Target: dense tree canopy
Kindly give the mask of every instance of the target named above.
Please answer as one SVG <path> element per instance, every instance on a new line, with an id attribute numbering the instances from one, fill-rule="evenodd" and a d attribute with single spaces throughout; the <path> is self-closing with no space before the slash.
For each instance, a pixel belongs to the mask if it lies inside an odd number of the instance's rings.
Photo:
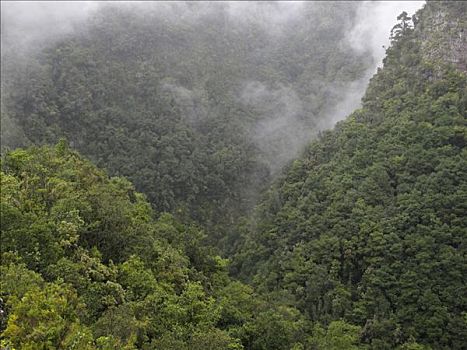
<path id="1" fill-rule="evenodd" d="M 199 228 L 182 224 L 167 213 L 155 218 L 148 201 L 124 178 L 110 178 L 72 150 L 62 141 L 54 147 L 20 149 L 7 153 L 3 160 L 1 178 L 1 224 L 2 240 L 1 251 L 2 345 L 18 349 L 192 349 L 287 349 L 292 342 L 301 347 L 307 341 L 306 330 L 309 324 L 296 309 L 284 303 L 271 303 L 247 286 L 231 280 L 227 273 L 228 261 L 213 254 L 211 249 L 202 244 L 205 236 Z"/>
<path id="2" fill-rule="evenodd" d="M 86 30 L 79 30 L 45 50 L 21 70 L 17 67 L 16 58 L 7 56 L 5 60 L 5 123 L 12 124 L 4 146 L 16 147 L 27 144 L 55 143 L 65 136 L 74 148 L 114 175 L 125 176 L 133 182 L 138 190 L 144 192 L 157 211 L 170 211 L 178 217 L 204 224 L 215 241 L 222 238 L 239 215 L 247 213 L 254 203 L 259 190 L 267 186 L 271 178 L 316 132 L 316 127 L 353 81 L 362 77 L 372 64 L 371 56 L 349 49 L 344 36 L 351 26 L 359 4 L 337 2 L 328 4 L 305 4 L 294 21 L 277 23 L 270 18 L 279 12 L 275 4 L 257 4 L 255 13 L 233 13 L 228 4 L 186 4 L 179 7 L 145 4 L 144 9 L 113 5 L 103 6 L 86 25 Z"/>
<path id="3" fill-rule="evenodd" d="M 271 13 L 251 13 L 244 19 L 237 18 L 222 4 L 209 10 L 198 4 L 183 4 L 178 20 L 169 21 L 156 11 L 133 11 L 131 7 L 103 6 L 85 29 L 40 52 L 23 71 L 15 64 L 1 83 L 8 93 L 2 95 L 0 347 L 7 349 L 167 349 L 294 350 L 395 349 L 399 350 L 464 349 L 467 342 L 467 200 L 465 2 L 430 2 L 414 16 L 402 12 L 394 28 L 384 64 L 370 81 L 360 109 L 301 149 L 302 140 L 311 140 L 346 84 L 362 77 L 371 63 L 366 54 L 351 50 L 341 41 L 355 16 L 355 3 L 314 3 L 302 11 L 295 22 L 268 23 L 252 20 Z"/>
<path id="4" fill-rule="evenodd" d="M 467 231 L 466 210 L 467 186 L 466 119 L 467 96 L 465 73 L 442 60 L 433 60 L 432 49 L 421 40 L 426 35 L 423 29 L 444 12 L 452 32 L 465 27 L 465 18 L 458 18 L 456 13 L 466 5 L 457 3 L 450 5 L 435 3 L 428 6 L 413 23 L 404 13 L 399 17 L 400 23 L 395 28 L 384 66 L 371 81 L 361 108 L 309 146 L 305 156 L 295 161 L 286 173 L 267 194 L 259 206 L 255 217 L 245 229 L 246 243 L 238 250 L 237 271 L 257 283 L 262 289 L 286 295 L 309 319 L 326 323 L 340 318 L 362 327 L 362 339 L 374 349 L 392 349 L 412 339 L 435 349 L 462 349 L 467 342 L 467 326 L 465 321 L 467 264 L 465 240 Z"/>

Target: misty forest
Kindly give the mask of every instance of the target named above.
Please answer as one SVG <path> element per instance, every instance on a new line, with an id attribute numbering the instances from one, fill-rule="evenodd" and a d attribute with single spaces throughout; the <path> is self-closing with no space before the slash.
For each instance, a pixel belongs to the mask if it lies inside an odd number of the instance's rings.
<path id="1" fill-rule="evenodd" d="M 452 350 L 467 349 L 467 39 L 467 1 L 421 2 L 28 2 L 2 2 L 1 99 L 1 180 L 0 349 L 156 350 Z"/>

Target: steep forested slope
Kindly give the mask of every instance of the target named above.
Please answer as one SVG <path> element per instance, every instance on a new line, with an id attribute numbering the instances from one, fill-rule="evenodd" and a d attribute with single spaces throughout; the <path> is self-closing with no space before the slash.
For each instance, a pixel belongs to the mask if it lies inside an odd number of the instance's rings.
<path id="1" fill-rule="evenodd" d="M 256 294 L 250 287 L 231 280 L 227 274 L 227 262 L 202 246 L 203 234 L 198 228 L 181 224 L 168 214 L 155 219 L 150 206 L 128 181 L 122 178 L 110 178 L 61 142 L 57 146 L 15 150 L 4 157 L 1 176 L 1 230 L 2 234 L 0 276 L 0 347 L 7 349 L 200 349 L 286 349 L 292 344 L 303 345 L 307 341 L 309 325 L 297 310 L 284 304 L 272 304 Z"/>
<path id="2" fill-rule="evenodd" d="M 371 81 L 360 109 L 309 145 L 303 155 L 288 166 L 262 198 L 252 216 L 237 221 L 256 202 L 258 193 L 289 159 L 288 146 L 296 153 L 302 140 L 311 137 L 346 83 L 362 75 L 370 61 L 350 50 L 341 40 L 355 13 L 354 3 L 316 3 L 302 12 L 298 21 L 269 25 L 247 18 L 229 26 L 228 8 L 218 7 L 213 12 L 193 11 L 172 22 L 157 13 L 105 6 L 83 31 L 45 51 L 24 70 L 2 78 L 2 134 L 11 145 L 54 143 L 64 135 L 70 142 L 3 153 L 1 181 L 0 347 L 15 349 L 246 349 L 251 350 L 464 349 L 467 342 L 467 258 L 465 242 L 467 234 L 466 72 L 465 2 L 429 2 L 413 19 L 400 15 L 384 65 Z M 241 234 L 231 268 L 207 243 L 207 232 L 212 243 L 217 229 Z M 110 177 L 72 149 L 79 149 L 94 162 L 107 168 L 111 175 L 127 175 L 136 185 L 120 177 Z M 229 269 L 245 283 L 232 279 Z"/>
<path id="3" fill-rule="evenodd" d="M 363 101 L 363 106 L 309 147 L 304 157 L 294 162 L 283 177 L 268 193 L 258 209 L 254 220 L 245 226 L 246 244 L 239 250 L 237 262 L 238 273 L 257 283 L 262 289 L 275 292 L 280 298 L 294 300 L 296 306 L 312 320 L 324 322 L 340 319 L 362 326 L 362 340 L 375 349 L 393 349 L 412 339 L 434 349 L 464 349 L 467 343 L 466 309 L 467 305 L 466 277 L 467 197 L 466 109 L 467 103 L 465 66 L 466 46 L 464 34 L 466 29 L 465 12 L 466 4 L 462 2 L 430 2 L 412 21 L 403 13 L 392 33 L 392 44 L 384 61 L 384 66 L 371 81 Z"/>
<path id="4" fill-rule="evenodd" d="M 2 116 L 12 135 L 5 134 L 3 145 L 16 147 L 26 144 L 54 143 L 65 136 L 73 147 L 112 174 L 127 176 L 143 192 L 158 211 L 170 211 L 181 217 L 185 215 L 209 227 L 220 222 L 228 228 L 239 214 L 246 213 L 255 201 L 258 190 L 265 187 L 271 177 L 312 137 L 328 110 L 344 97 L 350 83 L 362 77 L 372 64 L 369 54 L 353 52 L 344 40 L 353 23 L 358 3 L 304 4 L 291 21 L 273 19 L 279 12 L 275 3 L 252 5 L 256 12 L 245 11 L 236 15 L 228 4 L 185 4 L 175 5 L 105 6 L 79 30 L 43 52 L 25 67 L 13 58 L 5 57 L 4 97 Z"/>
<path id="5" fill-rule="evenodd" d="M 228 263 L 203 245 L 203 232 L 197 227 L 182 224 L 167 213 L 156 218 L 148 203 L 126 179 L 116 177 L 110 178 L 61 141 L 56 146 L 15 150 L 4 155 L 1 174 L 1 229 L 2 235 L 0 273 L 0 347 L 7 349 L 85 349 L 116 350 L 121 349 L 210 350 L 333 349 L 358 349 L 360 328 L 342 321 L 331 322 L 328 326 L 312 323 L 287 301 L 274 300 L 266 294 L 260 295 L 250 287 L 228 277 Z"/>

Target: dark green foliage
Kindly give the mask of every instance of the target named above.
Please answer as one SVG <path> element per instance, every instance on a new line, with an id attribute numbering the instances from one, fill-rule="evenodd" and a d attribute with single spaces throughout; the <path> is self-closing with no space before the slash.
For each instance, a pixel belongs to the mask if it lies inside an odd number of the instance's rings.
<path id="1" fill-rule="evenodd" d="M 65 135 L 73 147 L 62 140 L 55 145 L 8 151 L 2 157 L 1 188 L 0 347 L 7 349 L 166 349 L 297 350 L 392 349 L 403 350 L 464 349 L 467 342 L 467 266 L 465 241 L 467 230 L 467 176 L 466 128 L 467 92 L 465 69 L 465 4 L 460 2 L 431 2 L 411 19 L 404 13 L 399 16 L 384 63 L 370 83 L 360 109 L 309 145 L 301 157 L 289 164 L 261 199 L 253 215 L 246 215 L 272 177 L 268 156 L 274 160 L 283 144 L 274 144 L 269 154 L 249 137 L 274 106 L 247 108 L 239 95 L 246 79 L 283 93 L 291 86 L 304 104 L 305 126 L 311 130 L 333 98 L 310 81 L 352 80 L 366 69 L 366 63 L 336 44 L 348 25 L 344 8 L 354 15 L 354 4 L 315 5 L 323 11 L 316 23 L 281 28 L 294 38 L 274 41 L 264 29 L 248 19 L 242 29 L 227 25 L 223 6 L 200 22 L 184 20 L 170 24 L 150 12 L 144 15 L 106 6 L 91 22 L 89 31 L 65 40 L 43 52 L 40 62 L 18 80 L 5 79 L 10 89 L 4 105 L 9 132 L 1 131 L 9 145 L 52 143 Z M 127 175 L 144 194 L 122 177 L 109 177 L 71 148 L 76 148 L 115 175 Z M 225 251 L 236 251 L 232 262 L 217 255 L 211 243 L 221 236 Z M 229 277 L 229 269 L 248 285 Z"/>
<path id="2" fill-rule="evenodd" d="M 256 134 L 259 123 L 274 123 L 274 117 L 266 107 L 253 108 L 245 102 L 245 87 L 252 83 L 259 83 L 267 90 L 290 89 L 304 105 L 300 118 L 310 137 L 327 107 L 340 97 L 338 91 L 322 88 L 327 83 L 340 82 L 339 89 L 362 75 L 372 63 L 365 55 L 356 53 L 346 47 L 344 38 L 358 5 L 350 3 L 317 4 L 307 5 L 293 23 L 280 25 L 269 24 L 267 11 L 259 17 L 240 18 L 229 14 L 229 7 L 220 3 L 206 8 L 199 4 L 165 13 L 149 6 L 144 10 L 112 5 L 104 6 L 86 25 L 86 31 L 65 39 L 46 50 L 21 73 L 11 74 L 5 78 L 5 109 L 9 113 L 6 122 L 14 123 L 32 144 L 56 143 L 59 138 L 66 137 L 72 146 L 113 175 L 125 176 L 133 182 L 138 190 L 144 193 L 157 211 L 169 211 L 182 219 L 191 219 L 207 228 L 210 238 L 218 244 L 237 218 L 250 210 L 260 190 L 268 185 L 277 155 L 264 152 L 293 152 L 284 148 L 284 135 L 261 146 Z M 17 147 L 22 140 L 5 137 L 3 146 Z M 259 10 L 277 12 L 274 4 L 257 4 Z M 202 16 L 200 20 L 189 20 L 196 15 Z M 16 61 L 10 57 L 7 63 Z"/>
<path id="3" fill-rule="evenodd" d="M 428 25 L 427 21 L 443 7 L 438 2 L 421 12 L 417 27 L 413 28 L 406 16 L 402 14 L 382 69 L 371 81 L 363 102 L 363 107 L 311 145 L 303 158 L 294 162 L 283 177 L 268 193 L 258 209 L 253 228 L 246 235 L 246 242 L 237 255 L 237 271 L 255 281 L 262 289 L 287 295 L 310 320 L 327 323 L 340 318 L 362 327 L 361 339 L 375 349 L 423 348 L 421 344 L 437 349 L 463 349 L 467 343 L 467 326 L 465 322 L 467 265 L 465 241 L 467 229 L 466 211 L 467 187 L 467 153 L 465 147 L 467 133 L 465 116 L 467 96 L 465 73 L 441 61 L 433 61 L 424 49 L 423 34 L 418 25 Z M 453 14 L 447 5 L 446 13 Z"/>
<path id="4" fill-rule="evenodd" d="M 4 155 L 1 177 L 1 212 L 2 252 L 1 275 L 2 345 L 20 349 L 67 349 L 73 346 L 81 349 L 287 349 L 290 343 L 306 344 L 305 329 L 310 326 L 294 307 L 268 302 L 245 285 L 231 280 L 227 273 L 228 261 L 217 256 L 203 243 L 206 235 L 198 228 L 180 223 L 169 214 L 164 214 L 155 219 L 152 210 L 142 194 L 136 192 L 129 182 L 121 178 L 109 178 L 61 141 L 54 148 L 46 147 L 15 150 Z M 281 332 L 281 339 L 274 337 L 275 332 Z"/>

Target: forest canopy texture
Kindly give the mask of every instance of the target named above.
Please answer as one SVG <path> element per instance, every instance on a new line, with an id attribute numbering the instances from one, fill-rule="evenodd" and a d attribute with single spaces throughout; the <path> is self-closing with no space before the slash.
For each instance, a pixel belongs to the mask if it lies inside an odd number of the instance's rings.
<path id="1" fill-rule="evenodd" d="M 106 5 L 87 21 L 86 28 L 41 51 L 36 58 L 19 65 L 17 60 L 25 60 L 13 49 L 5 54 L 4 100 L 3 123 L 14 124 L 3 133 L 4 145 L 12 148 L 32 144 L 54 144 L 64 136 L 76 150 L 113 175 L 125 176 L 146 195 L 156 211 L 169 211 L 181 218 L 202 224 L 219 246 L 229 247 L 227 228 L 252 209 L 261 190 L 266 188 L 286 163 L 299 154 L 304 145 L 315 135 L 334 105 L 353 87 L 352 82 L 361 79 L 366 82 L 368 69 L 374 65 L 368 52 L 352 50 L 345 38 L 357 15 L 358 3 L 335 2 L 327 4 L 317 2 L 307 5 L 289 22 L 274 20 L 280 10 L 275 3 L 255 4 L 256 12 L 232 12 L 228 4 L 187 4 L 176 7 L 142 4 L 143 8 L 131 6 Z"/>
<path id="2" fill-rule="evenodd" d="M 272 17 L 266 10 L 241 19 L 230 15 L 226 6 L 219 6 L 207 12 L 194 4 L 183 8 L 177 21 L 165 21 L 159 11 L 105 5 L 89 20 L 85 31 L 67 36 L 24 61 L 2 63 L 8 73 L 2 79 L 2 99 L 0 348 L 8 349 L 165 349 L 300 350 L 388 349 L 409 350 L 465 349 L 467 342 L 467 191 L 466 114 L 467 106 L 465 2 L 429 2 L 411 18 L 404 12 L 397 18 L 383 64 L 371 79 L 359 107 L 331 130 L 323 131 L 337 106 L 357 86 L 351 82 L 366 80 L 374 62 L 368 52 L 351 50 L 343 39 L 357 17 L 357 2 L 314 3 L 301 11 L 296 21 L 268 24 L 254 20 L 255 16 Z"/>

